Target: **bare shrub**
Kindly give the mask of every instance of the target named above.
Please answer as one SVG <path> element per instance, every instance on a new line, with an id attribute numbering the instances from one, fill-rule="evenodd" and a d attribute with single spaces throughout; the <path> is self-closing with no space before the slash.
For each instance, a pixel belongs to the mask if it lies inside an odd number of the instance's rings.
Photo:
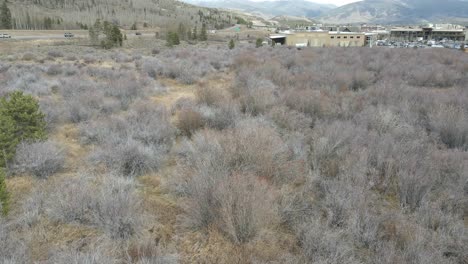
<path id="1" fill-rule="evenodd" d="M 87 144 L 92 143 L 96 143 L 100 146 L 90 155 L 90 160 L 98 164 L 104 164 L 107 168 L 111 170 L 127 176 L 137 176 L 158 169 L 166 158 L 165 156 L 173 142 L 174 131 L 164 107 L 156 106 L 142 103 L 137 105 L 130 110 L 124 118 L 118 117 L 113 117 L 103 120 L 95 121 L 81 126 L 81 131 L 82 141 Z"/>
<path id="2" fill-rule="evenodd" d="M 178 256 L 177 254 L 171 254 L 164 248 L 153 238 L 145 236 L 136 240 L 131 242 L 125 249 L 126 260 L 130 263 L 145 264 L 174 264 L 179 263 Z"/>
<path id="3" fill-rule="evenodd" d="M 126 54 L 120 53 L 114 53 L 116 54 L 112 54 L 112 56 L 111 56 L 114 61 L 120 63 L 127 63 L 135 61 L 133 57 Z"/>
<path id="4" fill-rule="evenodd" d="M 228 101 L 226 103 L 214 108 L 206 106 L 201 106 L 198 110 L 202 116 L 207 126 L 211 128 L 221 130 L 234 127 L 237 121 L 241 118 L 240 114 L 239 107 L 235 102 Z"/>
<path id="5" fill-rule="evenodd" d="M 94 100 L 86 100 L 89 98 L 86 96 L 82 96 L 72 101 L 68 101 L 66 109 L 67 109 L 69 113 L 68 120 L 74 123 L 79 123 L 90 119 L 96 114 L 90 106 L 89 103 L 90 103 Z M 87 102 L 84 105 L 83 102 Z"/>
<path id="6" fill-rule="evenodd" d="M 107 256 L 107 255 L 97 249 L 93 249 L 92 251 L 88 252 L 81 252 L 78 250 L 71 250 L 54 252 L 51 256 L 46 263 L 59 263 L 82 264 L 113 264 L 117 262 L 115 258 Z"/>
<path id="7" fill-rule="evenodd" d="M 268 115 L 275 123 L 279 128 L 284 129 L 288 131 L 306 131 L 312 128 L 314 124 L 314 120 L 311 118 L 301 113 L 294 110 L 290 110 L 286 107 L 280 107 L 276 107 L 271 110 Z"/>
<path id="8" fill-rule="evenodd" d="M 186 207 L 187 215 L 184 219 L 187 226 L 198 228 L 207 228 L 214 225 L 235 243 L 244 243 L 248 242 L 257 236 L 261 229 L 267 225 L 275 222 L 275 217 L 276 211 L 272 202 L 272 198 L 267 191 L 267 186 L 261 183 L 252 175 L 223 175 L 222 172 L 215 172 L 212 174 L 196 174 L 188 181 L 187 186 L 188 194 L 190 198 Z"/>
<path id="9" fill-rule="evenodd" d="M 398 174 L 398 184 L 400 203 L 402 207 L 407 207 L 411 210 L 414 210 L 420 206 L 423 200 L 432 188 L 437 176 L 432 168 L 424 163 L 425 159 L 411 158 L 410 159 L 402 162 Z"/>
<path id="10" fill-rule="evenodd" d="M 459 148 L 464 150 L 468 149 L 468 114 L 465 113 L 465 110 L 459 107 L 451 106 L 440 106 L 439 108 L 435 109 L 431 112 L 429 116 L 430 120 L 430 127 L 432 131 L 436 132 L 439 136 L 441 141 L 445 144 L 450 148 Z"/>
<path id="11" fill-rule="evenodd" d="M 25 53 L 24 55 L 23 53 L 22 60 L 29 61 L 36 60 L 36 56 L 34 54 L 30 53 Z"/>
<path id="12" fill-rule="evenodd" d="M 29 144 L 25 143 L 20 144 L 17 150 L 12 170 L 16 173 L 30 173 L 41 178 L 45 178 L 59 171 L 63 168 L 65 157 L 64 150 L 53 141 L 46 141 L 42 142 L 38 142 Z"/>
<path id="13" fill-rule="evenodd" d="M 98 183 L 96 186 L 96 179 L 87 175 L 83 174 L 62 183 L 55 192 L 50 194 L 45 199 L 44 203 L 47 215 L 54 220 L 66 223 L 78 223 L 86 225 L 96 226 L 104 231 L 113 239 L 127 239 L 137 233 L 142 220 L 138 211 L 139 209 L 140 200 L 136 194 L 134 179 L 129 178 L 125 178 L 108 175 L 98 179 Z"/>
<path id="14" fill-rule="evenodd" d="M 8 223 L 0 216 L 0 262 L 5 264 L 24 263 L 28 263 L 30 260 L 29 251 L 27 246 L 25 242 L 20 239 L 14 229 L 14 225 Z"/>
<path id="15" fill-rule="evenodd" d="M 171 114 L 173 115 L 178 111 L 193 109 L 195 108 L 196 104 L 195 100 L 191 99 L 193 98 L 185 97 L 180 97 L 180 98 L 175 101 L 175 102 L 171 107 Z"/>
<path id="16" fill-rule="evenodd" d="M 89 55 L 86 55 L 82 58 L 84 62 L 84 63 L 89 64 L 93 64 L 98 60 L 94 57 L 96 56 L 92 54 L 87 54 Z"/>
<path id="17" fill-rule="evenodd" d="M 304 254 L 310 262 L 317 263 L 362 263 L 356 259 L 351 245 L 346 242 L 341 233 L 323 228 L 323 224 L 317 221 L 305 225 L 300 229 L 299 237 L 302 249 Z"/>
<path id="18" fill-rule="evenodd" d="M 144 95 L 145 91 L 144 87 L 140 86 L 137 81 L 135 76 L 122 74 L 119 77 L 112 79 L 106 87 L 103 87 L 105 95 L 116 98 L 121 104 L 121 108 L 125 110 L 129 107 L 130 103 L 139 97 Z"/>
<path id="19" fill-rule="evenodd" d="M 141 70 L 145 73 L 150 77 L 154 79 L 157 79 L 158 75 L 160 75 L 162 74 L 161 70 L 163 66 L 160 64 L 163 63 L 159 60 L 153 58 L 151 59 L 147 59 L 143 60 L 141 67 Z"/>
<path id="20" fill-rule="evenodd" d="M 249 114 L 256 115 L 264 113 L 274 105 L 276 101 L 275 91 L 277 88 L 270 80 L 260 79 L 251 72 L 243 71 L 237 76 L 236 83 L 231 88 L 231 92 L 234 97 L 239 99 L 240 105 L 242 111 Z"/>
<path id="21" fill-rule="evenodd" d="M 409 82 L 411 85 L 427 87 L 436 87 L 445 88 L 454 86 L 461 77 L 460 73 L 450 68 L 445 65 L 437 64 L 431 64 L 426 67 L 418 67 L 409 72 Z"/>
<path id="22" fill-rule="evenodd" d="M 192 110 L 184 110 L 180 112 L 179 112 L 177 116 L 178 118 L 177 124 L 177 128 L 180 130 L 183 135 L 190 136 L 197 130 L 202 128 L 203 127 L 205 123 L 202 117 L 199 113 Z"/>
<path id="23" fill-rule="evenodd" d="M 349 123 L 338 122 L 328 125 L 324 124 L 323 126 L 317 125 L 317 129 L 313 135 L 312 150 L 310 155 L 311 159 L 311 165 L 313 169 L 318 171 L 324 175 L 334 177 L 338 175 L 340 171 L 339 165 L 342 160 L 349 150 L 350 141 L 354 134 L 358 131 L 353 124 Z"/>
<path id="24" fill-rule="evenodd" d="M 222 221 L 221 228 L 235 243 L 246 243 L 256 237 L 263 227 L 276 221 L 276 210 L 272 202 L 272 197 L 268 192 L 268 186 L 264 183 L 259 182 L 253 175 L 232 175 L 225 181 L 221 182 L 217 189 L 217 194 L 220 205 L 220 221 Z"/>
<path id="25" fill-rule="evenodd" d="M 55 58 L 62 57 L 64 56 L 62 52 L 58 51 L 50 51 L 46 54 L 49 56 Z"/>
<path id="26" fill-rule="evenodd" d="M 223 102 L 224 100 L 223 95 L 221 91 L 215 88 L 204 85 L 201 86 L 197 88 L 195 93 L 199 104 L 205 104 L 209 106 L 217 105 L 218 104 Z"/>
<path id="27" fill-rule="evenodd" d="M 276 210 L 270 200 L 266 186 L 257 181 L 264 178 L 279 182 L 291 180 L 301 168 L 292 161 L 287 147 L 271 128 L 254 119 L 240 123 L 233 129 L 222 133 L 207 130 L 199 132 L 193 135 L 192 142 L 186 141 L 179 151 L 178 170 L 179 175 L 174 184 L 177 191 L 188 196 L 189 200 L 187 206 L 188 214 L 185 221 L 190 227 L 199 228 L 205 228 L 214 224 L 234 241 L 238 243 L 243 243 L 249 241 L 259 232 L 260 216 L 255 214 L 271 214 L 271 216 L 262 218 L 275 219 Z M 267 212 L 262 211 L 262 206 Z"/>
<path id="28" fill-rule="evenodd" d="M 164 148 L 160 149 L 156 146 L 148 146 L 131 138 L 126 139 L 120 138 L 111 138 L 103 147 L 92 154 L 90 158 L 93 162 L 105 164 L 107 168 L 120 174 L 126 176 L 137 176 L 152 171 L 157 170 L 161 165 L 166 150 Z"/>
<path id="29" fill-rule="evenodd" d="M 203 63 L 197 63 L 190 61 L 177 60 L 168 63 L 163 69 L 162 74 L 166 77 L 178 80 L 179 81 L 184 84 L 192 84 L 196 82 L 198 78 L 204 77 L 211 69 L 211 65 L 207 65 Z"/>
<path id="30" fill-rule="evenodd" d="M 77 61 L 78 60 L 76 56 L 74 55 L 67 55 L 64 59 L 68 61 Z"/>
<path id="31" fill-rule="evenodd" d="M 64 112 L 66 112 L 62 103 L 50 97 L 45 97 L 40 99 L 40 107 L 41 111 L 45 114 L 45 119 L 48 130 L 52 130 L 54 128 L 60 123 L 65 120 L 64 116 Z"/>
<path id="32" fill-rule="evenodd" d="M 366 207 L 368 206 L 364 206 L 359 208 L 355 214 L 353 214 L 350 220 L 350 233 L 353 234 L 353 239 L 355 243 L 364 248 L 373 249 L 378 245 L 379 237 L 379 229 L 381 225 L 381 219 L 377 216 L 373 214 Z"/>
<path id="33" fill-rule="evenodd" d="M 63 66 L 63 71 L 65 76 L 73 76 L 79 73 L 79 69 L 77 67 L 70 65 L 65 65 L 67 66 Z"/>
<path id="34" fill-rule="evenodd" d="M 54 64 L 50 66 L 49 67 L 47 70 L 47 74 L 53 76 L 61 74 L 63 71 L 61 66 L 57 64 Z"/>

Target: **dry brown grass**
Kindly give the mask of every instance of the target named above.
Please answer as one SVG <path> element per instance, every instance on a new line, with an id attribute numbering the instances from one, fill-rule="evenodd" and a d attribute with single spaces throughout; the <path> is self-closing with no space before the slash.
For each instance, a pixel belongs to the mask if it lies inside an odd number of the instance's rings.
<path id="1" fill-rule="evenodd" d="M 246 244 L 234 244 L 221 233 L 215 230 L 209 230 L 208 233 L 194 232 L 183 234 L 185 235 L 179 239 L 178 248 L 181 255 L 181 263 L 202 263 L 211 264 L 224 263 L 229 264 L 252 263 L 256 260 L 262 263 L 266 263 L 279 260 L 289 252 L 293 252 L 298 251 L 297 242 L 292 234 L 283 233 L 279 236 L 272 233 L 265 233 L 256 240 Z"/>
<path id="2" fill-rule="evenodd" d="M 89 227 L 78 225 L 53 223 L 43 218 L 30 232 L 31 241 L 29 241 L 29 247 L 31 251 L 31 258 L 37 261 L 46 260 L 49 256 L 49 252 L 62 249 L 66 249 L 72 245 L 77 247 L 84 251 L 92 249 L 94 244 L 102 234 L 99 230 Z"/>
<path id="3" fill-rule="evenodd" d="M 159 79 L 160 83 L 168 88 L 168 93 L 160 95 L 157 95 L 151 98 L 155 102 L 163 105 L 169 108 L 179 99 L 184 97 L 189 98 L 193 98 L 195 97 L 194 93 L 196 85 L 188 85 L 180 84 L 177 80 L 166 78 L 162 78 L 164 79 Z"/>
<path id="4" fill-rule="evenodd" d="M 9 190 L 11 207 L 13 211 L 12 214 L 15 214 L 15 209 L 21 208 L 19 203 L 25 199 L 23 198 L 28 196 L 36 185 L 37 179 L 31 176 L 15 176 L 17 177 L 6 178 L 7 190 Z"/>
<path id="5" fill-rule="evenodd" d="M 162 244 L 169 244 L 175 234 L 175 228 L 177 216 L 182 212 L 181 208 L 177 205 L 177 201 L 171 197 L 161 185 L 161 176 L 156 174 L 152 175 L 147 175 L 139 177 L 138 179 L 141 185 L 141 192 L 143 199 L 143 203 L 144 209 L 148 214 L 156 216 L 156 219 L 159 224 L 156 225 L 150 224 L 148 231 L 155 234 Z"/>
<path id="6" fill-rule="evenodd" d="M 50 137 L 54 139 L 58 142 L 65 148 L 67 155 L 65 162 L 65 167 L 70 171 L 75 171 L 79 168 L 83 166 L 83 162 L 85 158 L 89 153 L 90 147 L 81 145 L 79 141 L 79 131 L 78 127 L 74 124 L 65 124 L 65 125 L 58 127 L 54 133 Z"/>

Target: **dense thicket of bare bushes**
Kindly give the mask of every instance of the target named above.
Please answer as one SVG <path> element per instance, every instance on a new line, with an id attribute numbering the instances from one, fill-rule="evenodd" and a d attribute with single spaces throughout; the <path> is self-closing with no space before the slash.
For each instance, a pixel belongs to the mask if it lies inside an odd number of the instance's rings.
<path id="1" fill-rule="evenodd" d="M 254 48 L 241 45 L 232 50 L 215 46 L 161 51 L 156 54 L 142 49 L 137 55 L 118 51 L 74 53 L 72 58 L 66 50 L 11 55 L 0 63 L 0 96 L 17 89 L 37 97 L 45 114 L 50 135 L 47 141 L 21 143 L 9 168 L 8 187 L 13 188 L 10 216 L 0 218 L 0 256 L 5 263 L 26 263 L 36 261 L 47 263 L 373 263 L 466 264 L 468 260 L 468 86 L 468 57 L 462 53 L 446 50 L 368 49 L 326 49 Z M 53 234 L 66 236 L 67 243 L 56 242 Z M 31 181 L 29 191 L 19 179 Z"/>

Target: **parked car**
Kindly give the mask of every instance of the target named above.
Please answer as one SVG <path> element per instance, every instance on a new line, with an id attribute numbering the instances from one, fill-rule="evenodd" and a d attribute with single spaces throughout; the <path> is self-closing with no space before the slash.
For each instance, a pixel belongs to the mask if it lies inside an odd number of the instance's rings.
<path id="1" fill-rule="evenodd" d="M 11 38 L 11 35 L 4 33 L 0 33 L 0 38 Z"/>
<path id="2" fill-rule="evenodd" d="M 64 33 L 64 37 L 69 38 L 75 37 L 74 36 L 74 34 L 69 32 L 65 32 L 67 33 Z"/>

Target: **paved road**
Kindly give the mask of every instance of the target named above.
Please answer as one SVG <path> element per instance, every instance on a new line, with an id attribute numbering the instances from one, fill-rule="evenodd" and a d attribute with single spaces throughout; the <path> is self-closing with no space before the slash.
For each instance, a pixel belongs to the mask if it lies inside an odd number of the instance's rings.
<path id="1" fill-rule="evenodd" d="M 1 39 L 0 37 L 0 41 L 17 40 L 54 40 L 61 39 L 65 40 L 70 39 L 81 39 L 88 38 L 88 34 L 77 34 L 72 38 L 68 38 L 64 37 L 63 32 L 62 34 L 54 33 L 49 34 L 47 33 L 28 34 L 29 32 L 25 34 L 26 33 L 18 33 L 17 35 L 14 33 L 7 33 L 11 35 L 11 39 Z M 127 33 L 127 38 L 149 37 L 155 37 L 154 33 L 143 33 L 140 35 L 136 35 L 133 33 L 129 33 L 128 35 Z"/>

